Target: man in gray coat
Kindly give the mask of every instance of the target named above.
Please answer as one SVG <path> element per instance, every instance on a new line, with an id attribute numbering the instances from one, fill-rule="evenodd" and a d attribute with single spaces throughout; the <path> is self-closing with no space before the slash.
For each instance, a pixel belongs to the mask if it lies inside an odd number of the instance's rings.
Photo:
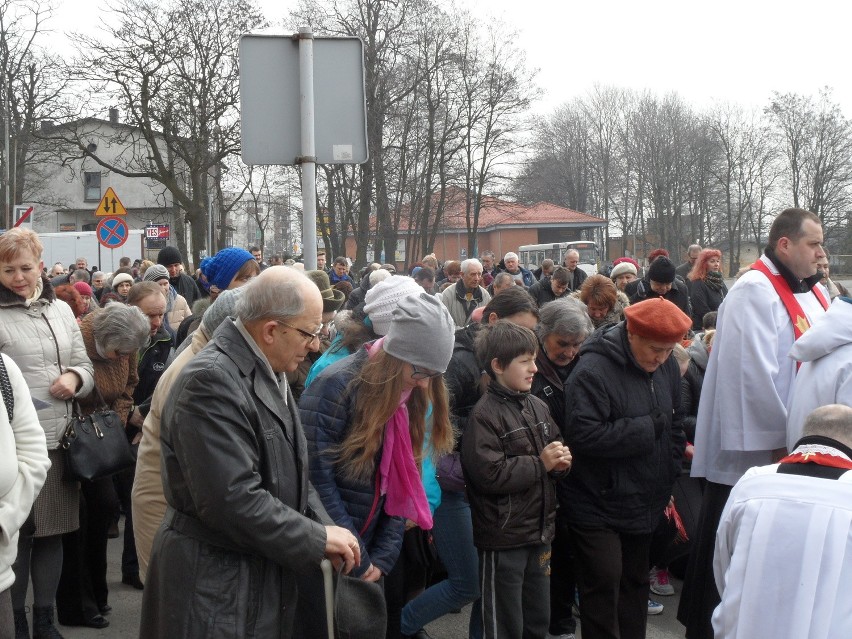
<path id="1" fill-rule="evenodd" d="M 154 541 L 143 601 L 140 638 L 182 639 L 215 637 L 291 637 L 297 592 L 295 573 L 317 567 L 324 556 L 344 564 L 346 573 L 360 562 L 358 544 L 350 531 L 333 525 L 308 481 L 307 447 L 297 410 L 285 378 L 318 345 L 323 305 L 318 289 L 305 275 L 282 266 L 269 268 L 248 284 L 236 308 L 237 318 L 224 321 L 208 344 L 186 367 L 176 379 L 163 410 L 161 429 L 163 480 L 168 509 Z"/>

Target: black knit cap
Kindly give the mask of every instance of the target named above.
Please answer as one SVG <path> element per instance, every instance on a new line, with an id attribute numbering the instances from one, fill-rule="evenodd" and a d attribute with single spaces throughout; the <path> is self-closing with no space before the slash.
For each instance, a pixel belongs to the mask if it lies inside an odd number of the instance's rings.
<path id="1" fill-rule="evenodd" d="M 664 256 L 660 256 L 652 262 L 648 270 L 648 280 L 664 284 L 670 284 L 675 280 L 676 270 L 674 264 L 669 259 Z"/>
<path id="2" fill-rule="evenodd" d="M 182 257 L 180 251 L 175 247 L 171 246 L 167 246 L 159 251 L 157 259 L 157 263 L 164 266 L 167 266 L 178 263 L 182 263 Z"/>

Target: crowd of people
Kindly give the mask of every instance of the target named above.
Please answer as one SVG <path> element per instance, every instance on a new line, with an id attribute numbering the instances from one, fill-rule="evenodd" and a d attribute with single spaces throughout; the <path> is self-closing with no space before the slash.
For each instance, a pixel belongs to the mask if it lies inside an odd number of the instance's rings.
<path id="1" fill-rule="evenodd" d="M 108 275 L 79 258 L 69 273 L 58 263 L 45 270 L 38 234 L 19 228 L 0 235 L 0 532 L 0 639 L 62 639 L 58 625 L 108 628 L 107 540 L 117 536 L 123 513 L 122 583 L 142 591 L 140 638 L 326 637 L 324 558 L 337 570 L 338 596 L 345 577 L 379 593 L 379 610 L 353 611 L 367 617 L 371 637 L 427 639 L 427 624 L 471 604 L 469 639 L 539 638 L 573 639 L 580 623 L 584 639 L 644 638 L 648 615 L 663 612 L 657 599 L 675 594 L 669 571 L 685 578 L 678 614 L 689 639 L 774 636 L 840 637 L 852 621 L 843 600 L 852 516 L 843 499 L 852 483 L 852 372 L 849 293 L 830 279 L 819 218 L 801 209 L 787 209 L 773 223 L 765 253 L 727 289 L 720 250 L 691 245 L 679 267 L 663 248 L 649 253 L 644 269 L 633 257 L 618 258 L 606 274 L 586 274 L 575 251 L 527 270 L 514 252 L 441 263 L 430 254 L 401 274 L 393 264 L 371 264 L 355 275 L 347 258 L 319 256 L 315 271 L 277 257 L 266 264 L 259 247 L 222 249 L 187 275 L 180 251 L 166 246 L 153 262 L 127 263 Z M 62 442 L 70 415 L 103 408 L 118 414 L 137 462 L 116 474 L 87 482 L 70 475 Z M 768 620 L 757 609 L 786 588 L 795 603 Z M 797 522 L 785 525 L 773 514 L 778 507 Z"/>

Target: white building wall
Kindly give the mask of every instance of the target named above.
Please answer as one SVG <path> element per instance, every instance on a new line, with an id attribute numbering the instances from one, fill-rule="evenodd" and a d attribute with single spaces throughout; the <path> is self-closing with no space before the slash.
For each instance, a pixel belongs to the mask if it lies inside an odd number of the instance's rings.
<path id="1" fill-rule="evenodd" d="M 101 198 L 110 186 L 127 211 L 126 221 L 131 229 L 142 229 L 148 222 L 173 225 L 172 198 L 163 185 L 147 178 L 126 177 L 103 167 L 90 158 L 67 159 L 63 167 L 60 156 L 52 166 L 42 167 L 45 178 L 42 182 L 42 188 L 35 193 L 36 213 L 32 228 L 38 232 L 83 231 L 101 220 L 94 213 L 101 199 L 85 199 L 84 173 L 97 172 L 101 175 L 100 194 Z M 129 171 L 140 170 L 133 159 L 148 156 L 148 147 L 129 126 L 91 119 L 80 123 L 81 137 L 86 143 L 97 145 L 96 154 L 106 162 L 118 166 L 126 166 Z M 69 152 L 71 156 L 78 154 Z"/>

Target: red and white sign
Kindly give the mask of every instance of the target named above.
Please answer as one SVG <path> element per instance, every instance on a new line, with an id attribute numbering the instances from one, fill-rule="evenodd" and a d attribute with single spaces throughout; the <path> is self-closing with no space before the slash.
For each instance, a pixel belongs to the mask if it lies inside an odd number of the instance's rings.
<path id="1" fill-rule="evenodd" d="M 15 219 L 14 228 L 23 225 L 30 228 L 32 220 L 29 219 L 34 211 L 34 205 L 15 205 L 14 210 Z"/>
<path id="2" fill-rule="evenodd" d="M 108 217 L 101 220 L 96 227 L 97 237 L 100 244 L 105 247 L 111 249 L 119 248 L 127 241 L 129 234 L 129 229 L 126 222 L 122 218 L 114 217 Z"/>
<path id="3" fill-rule="evenodd" d="M 167 224 L 159 224 L 157 225 L 149 225 L 145 227 L 146 235 L 147 239 L 170 239 L 170 226 Z"/>

